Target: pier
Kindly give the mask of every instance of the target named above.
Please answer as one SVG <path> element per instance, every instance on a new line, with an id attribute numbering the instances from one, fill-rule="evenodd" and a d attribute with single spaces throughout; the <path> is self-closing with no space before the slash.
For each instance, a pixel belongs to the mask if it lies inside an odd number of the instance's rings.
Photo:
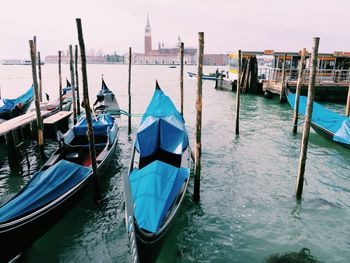
<path id="1" fill-rule="evenodd" d="M 349 70 L 328 70 L 320 69 L 316 71 L 315 94 L 315 99 L 319 101 L 323 101 L 346 102 L 349 84 L 350 84 Z M 268 92 L 279 95 L 281 93 L 282 85 L 282 69 L 276 68 L 272 68 L 268 69 L 259 69 L 259 75 L 268 78 L 262 80 L 262 87 L 264 92 Z M 295 91 L 297 83 L 298 69 L 287 69 L 285 83 L 290 87 L 292 91 Z M 303 69 L 303 75 L 301 85 L 301 95 L 307 95 L 307 86 L 308 88 L 310 69 Z"/>

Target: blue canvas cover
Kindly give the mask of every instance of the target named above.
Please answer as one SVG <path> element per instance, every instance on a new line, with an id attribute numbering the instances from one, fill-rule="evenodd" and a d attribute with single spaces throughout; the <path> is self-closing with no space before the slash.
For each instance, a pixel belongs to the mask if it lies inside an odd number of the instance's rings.
<path id="1" fill-rule="evenodd" d="M 350 119 L 346 119 L 348 120 L 343 121 L 341 128 L 334 134 L 333 139 L 335 141 L 350 145 Z"/>
<path id="2" fill-rule="evenodd" d="M 135 168 L 130 175 L 129 178 L 131 186 L 133 199 L 135 204 L 134 215 L 137 222 L 140 227 L 150 232 L 155 233 L 159 228 L 169 209 L 173 203 L 189 173 L 189 169 L 183 168 L 178 168 L 158 160 L 157 160 L 139 170 Z"/>
<path id="3" fill-rule="evenodd" d="M 350 118 L 339 114 L 330 110 L 315 102 L 313 104 L 312 122 L 325 129 L 329 131 L 334 134 L 333 140 L 345 143 L 350 145 L 350 127 L 349 129 Z M 298 112 L 305 116 L 306 113 L 307 97 L 303 96 L 300 96 L 299 103 L 299 107 Z M 292 108 L 294 108 L 295 94 L 290 92 L 287 97 L 288 101 Z"/>
<path id="4" fill-rule="evenodd" d="M 4 105 L 0 107 L 0 113 L 2 112 L 6 112 L 11 110 L 17 105 L 20 103 L 24 104 L 33 99 L 34 95 L 34 88 L 32 85 L 27 92 L 22 95 L 14 99 L 3 99 L 3 101 Z"/>
<path id="5" fill-rule="evenodd" d="M 136 147 L 139 152 L 141 157 L 146 157 L 156 152 L 160 148 L 168 152 L 176 154 L 181 154 L 184 149 L 188 146 L 188 138 L 184 123 L 184 119 L 176 109 L 169 97 L 164 94 L 162 90 L 156 88 L 151 101 L 145 113 L 141 122 L 141 125 L 137 134 L 136 143 Z"/>
<path id="6" fill-rule="evenodd" d="M 22 190 L 9 201 L 0 208 L 0 223 L 3 223 L 7 221 L 21 217 L 55 200 L 75 186 L 89 175 L 92 169 L 64 160 L 62 160 L 57 163 L 45 171 L 36 173 L 29 181 Z"/>
<path id="7" fill-rule="evenodd" d="M 108 128 L 111 129 L 113 128 L 114 120 L 112 116 L 110 114 L 106 113 L 107 114 L 101 114 L 96 117 L 97 118 L 92 118 L 93 129 L 94 131 L 94 135 L 107 135 L 108 133 Z M 86 116 L 82 116 L 74 127 L 74 131 L 76 135 L 86 135 L 87 127 L 87 123 Z"/>

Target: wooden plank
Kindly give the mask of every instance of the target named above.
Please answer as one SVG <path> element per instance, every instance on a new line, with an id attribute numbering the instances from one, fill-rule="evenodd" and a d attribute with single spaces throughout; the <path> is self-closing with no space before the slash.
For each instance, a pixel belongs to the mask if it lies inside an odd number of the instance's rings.
<path id="1" fill-rule="evenodd" d="M 11 119 L 0 124 L 0 136 L 12 130 L 25 125 L 28 124 L 33 121 L 37 119 L 36 112 L 34 111 L 27 113 Z M 42 111 L 41 114 L 42 117 L 49 116 L 47 115 L 51 114 L 51 111 Z"/>
<path id="2" fill-rule="evenodd" d="M 70 111 L 60 111 L 52 115 L 47 118 L 44 119 L 44 124 L 54 124 L 65 118 L 70 116 L 73 113 Z"/>

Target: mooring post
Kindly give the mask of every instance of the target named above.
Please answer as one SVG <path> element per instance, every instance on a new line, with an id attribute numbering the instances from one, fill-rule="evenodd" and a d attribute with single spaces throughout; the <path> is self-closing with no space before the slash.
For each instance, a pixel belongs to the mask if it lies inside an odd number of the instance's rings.
<path id="1" fill-rule="evenodd" d="M 184 80 L 183 76 L 184 70 L 184 44 L 185 43 L 181 42 L 180 49 L 180 98 L 181 104 L 180 108 L 181 110 L 180 112 L 183 117 L 184 95 Z"/>
<path id="2" fill-rule="evenodd" d="M 129 60 L 128 77 L 128 133 L 130 136 L 131 132 L 131 73 L 132 55 L 132 49 L 133 48 L 129 47 Z"/>
<path id="3" fill-rule="evenodd" d="M 282 67 L 282 80 L 281 84 L 280 99 L 280 103 L 283 103 L 283 99 L 285 95 L 284 92 L 285 94 L 285 83 L 286 67 L 286 58 L 287 54 L 285 52 L 284 55 Z"/>
<path id="4" fill-rule="evenodd" d="M 200 199 L 200 184 L 201 162 L 201 141 L 202 119 L 202 82 L 203 68 L 204 46 L 204 35 L 203 31 L 198 33 L 199 41 L 198 61 L 197 84 L 197 88 L 196 111 L 196 143 L 195 154 L 194 187 L 194 195 L 193 197 L 195 202 L 198 202 Z"/>
<path id="5" fill-rule="evenodd" d="M 311 121 L 313 108 L 313 103 L 315 91 L 315 83 L 317 63 L 318 52 L 319 42 L 319 38 L 315 36 L 314 40 L 311 59 L 311 65 L 308 90 L 307 106 L 302 137 L 300 157 L 299 159 L 297 180 L 296 195 L 297 199 L 300 199 L 302 195 L 304 179 L 304 174 L 306 162 L 308 142 L 310 130 Z"/>
<path id="6" fill-rule="evenodd" d="M 92 125 L 92 115 L 91 117 L 92 112 L 90 106 L 88 90 L 87 70 L 86 65 L 86 58 L 85 47 L 82 30 L 81 19 L 77 18 L 76 20 L 78 35 L 80 51 L 81 61 L 82 73 L 83 95 L 83 102 L 86 114 L 87 125 L 87 129 L 89 144 L 90 156 L 92 164 L 93 176 L 94 183 L 95 187 L 95 195 L 96 201 L 100 199 L 100 193 L 98 183 L 98 175 L 96 159 L 96 153 L 95 146 L 94 133 Z"/>
<path id="7" fill-rule="evenodd" d="M 295 99 L 294 109 L 293 122 L 293 133 L 295 134 L 297 133 L 298 117 L 299 104 L 301 85 L 302 85 L 303 71 L 305 67 L 305 59 L 306 53 L 306 49 L 305 47 L 302 51 L 300 64 L 299 65 L 298 79 L 296 88 Z"/>
<path id="8" fill-rule="evenodd" d="M 239 119 L 240 101 L 240 92 L 241 90 L 240 85 L 241 67 L 241 50 L 239 50 L 238 53 L 238 76 L 237 80 L 236 97 L 236 127 L 235 132 L 237 136 L 239 133 Z"/>
<path id="9" fill-rule="evenodd" d="M 11 170 L 17 170 L 19 162 L 19 154 L 18 149 L 16 146 L 16 144 L 15 139 L 13 135 L 13 131 L 10 131 L 4 135 L 5 139 L 6 147 L 7 149 L 9 166 Z"/>
<path id="10" fill-rule="evenodd" d="M 74 124 L 76 124 L 77 118 L 76 102 L 75 89 L 76 89 L 75 82 L 74 73 L 73 60 L 73 56 L 72 45 L 69 45 L 70 59 L 70 68 L 72 91 L 72 95 L 73 103 L 72 101 L 73 107 L 73 120 Z"/>
<path id="11" fill-rule="evenodd" d="M 348 89 L 347 101 L 345 114 L 348 118 L 350 114 L 350 85 Z"/>
<path id="12" fill-rule="evenodd" d="M 62 51 L 58 51 L 58 62 L 59 78 L 59 110 L 62 111 L 62 83 L 61 66 L 61 55 Z"/>
<path id="13" fill-rule="evenodd" d="M 38 86 L 36 68 L 36 51 L 35 53 L 36 48 L 33 40 L 29 40 L 30 51 L 31 55 L 32 73 L 34 89 L 35 99 L 35 103 L 37 119 L 38 142 L 39 154 L 39 155 L 42 160 L 45 159 L 44 146 L 43 125 L 43 123 L 41 115 L 39 97 L 38 90 Z"/>
<path id="14" fill-rule="evenodd" d="M 78 66 L 78 45 L 75 45 L 75 76 L 76 80 L 75 82 L 76 86 L 77 102 L 77 114 L 79 117 L 81 113 L 80 104 L 80 100 L 79 83 Z"/>
<path id="15" fill-rule="evenodd" d="M 41 103 L 43 101 L 42 94 L 42 82 L 41 67 L 41 61 L 40 52 L 36 52 L 38 53 L 38 69 L 39 85 L 39 99 Z"/>

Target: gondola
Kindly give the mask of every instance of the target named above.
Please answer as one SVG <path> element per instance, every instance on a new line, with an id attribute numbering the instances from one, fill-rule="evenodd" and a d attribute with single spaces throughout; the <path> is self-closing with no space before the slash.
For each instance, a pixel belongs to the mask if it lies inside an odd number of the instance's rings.
<path id="1" fill-rule="evenodd" d="M 316 132 L 330 140 L 331 140 L 345 147 L 350 148 L 350 118 L 332 111 L 313 101 L 313 111 L 311 121 L 311 126 Z M 307 97 L 303 96 L 300 96 L 299 103 L 299 107 L 298 111 L 300 114 L 305 116 L 306 113 Z M 287 99 L 291 107 L 294 109 L 295 99 L 295 94 L 287 87 L 286 92 Z"/>
<path id="2" fill-rule="evenodd" d="M 118 117 L 120 117 L 120 109 L 117 101 L 115 96 L 112 91 L 108 88 L 103 78 L 102 79 L 102 85 L 100 91 L 96 94 L 97 98 L 93 105 L 94 111 L 97 113 L 105 113 L 103 112 L 109 113 Z"/>
<path id="3" fill-rule="evenodd" d="M 0 108 L 0 119 L 4 120 L 8 120 L 12 118 L 16 117 L 26 112 L 34 98 L 34 89 L 32 85 L 25 93 L 18 97 L 14 99 L 2 99 L 3 104 Z"/>
<path id="4" fill-rule="evenodd" d="M 91 159 L 89 153 L 88 139 L 86 135 L 87 129 L 86 119 L 83 115 L 76 125 L 71 128 L 64 134 L 58 132 L 59 142 L 59 148 L 49 159 L 43 166 L 14 197 L 0 207 L 0 262 L 6 262 L 10 260 L 32 243 L 63 217 L 75 204 L 86 188 L 94 182 L 91 166 Z M 119 128 L 116 119 L 109 114 L 102 114 L 93 119 L 93 126 L 96 150 L 96 158 L 98 173 L 100 175 L 106 171 L 115 152 L 119 133 Z"/>
<path id="5" fill-rule="evenodd" d="M 176 109 L 170 98 L 163 93 L 157 83 L 152 99 L 143 117 L 135 140 L 129 172 L 123 176 L 126 210 L 126 224 L 131 244 L 133 262 L 154 262 L 157 258 L 170 228 L 183 201 L 189 181 L 191 158 L 189 142 L 183 118 Z"/>

